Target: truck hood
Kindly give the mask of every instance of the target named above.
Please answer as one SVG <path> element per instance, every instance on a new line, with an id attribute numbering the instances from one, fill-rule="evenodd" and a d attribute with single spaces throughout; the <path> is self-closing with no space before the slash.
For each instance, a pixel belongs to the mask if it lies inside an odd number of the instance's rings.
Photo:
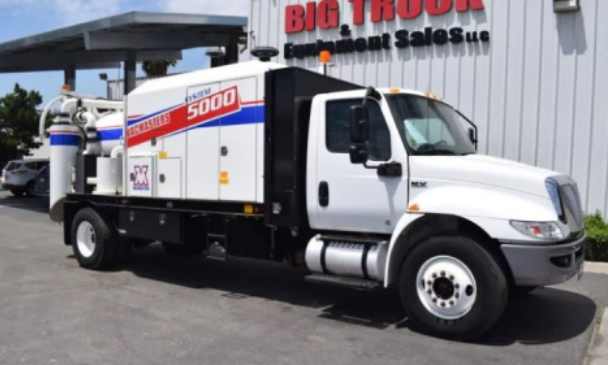
<path id="1" fill-rule="evenodd" d="M 503 159 L 480 155 L 470 155 L 466 156 L 411 156 L 410 161 L 410 173 L 413 181 L 435 180 L 449 181 L 482 185 L 511 190 L 532 195 L 543 198 L 550 199 L 544 183 L 548 177 L 560 176 L 559 173 Z"/>

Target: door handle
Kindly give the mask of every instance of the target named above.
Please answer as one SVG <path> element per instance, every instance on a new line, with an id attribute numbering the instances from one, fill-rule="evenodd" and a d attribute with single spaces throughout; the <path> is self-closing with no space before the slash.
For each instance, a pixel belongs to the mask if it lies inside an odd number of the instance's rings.
<path id="1" fill-rule="evenodd" d="M 320 206 L 324 207 L 328 207 L 329 205 L 330 197 L 329 186 L 327 182 L 321 182 L 319 188 L 319 202 Z"/>

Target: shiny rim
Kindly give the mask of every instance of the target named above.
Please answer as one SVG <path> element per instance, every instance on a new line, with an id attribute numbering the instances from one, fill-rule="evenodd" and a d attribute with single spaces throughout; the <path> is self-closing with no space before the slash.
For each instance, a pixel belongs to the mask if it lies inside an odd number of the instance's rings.
<path id="1" fill-rule="evenodd" d="M 93 226 L 87 221 L 82 221 L 78 227 L 77 232 L 77 241 L 78 249 L 81 255 L 86 258 L 90 258 L 93 254 L 95 250 L 96 244 L 96 234 Z"/>
<path id="2" fill-rule="evenodd" d="M 417 289 L 418 295 L 422 303 L 428 311 L 438 318 L 448 320 L 457 320 L 467 315 L 475 304 L 477 296 L 477 287 L 475 279 L 472 273 L 468 267 L 458 259 L 447 256 L 437 256 L 427 261 L 420 269 L 417 276 Z"/>

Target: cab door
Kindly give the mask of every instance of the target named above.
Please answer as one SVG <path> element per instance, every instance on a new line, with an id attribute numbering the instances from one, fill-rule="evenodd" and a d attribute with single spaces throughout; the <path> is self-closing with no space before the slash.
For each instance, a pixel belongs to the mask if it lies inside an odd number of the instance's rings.
<path id="1" fill-rule="evenodd" d="M 317 138 L 317 156 L 316 161 L 317 169 L 316 203 L 317 209 L 317 219 L 311 219 L 311 225 L 318 229 L 354 232 L 383 233 L 392 233 L 402 213 L 406 211 L 407 197 L 407 157 L 403 154 L 396 153 L 398 139 L 392 138 L 389 126 L 380 105 L 374 101 L 368 102 L 370 124 L 369 161 L 368 166 L 377 166 L 390 162 L 402 162 L 404 174 L 400 177 L 380 177 L 377 170 L 360 165 L 351 163 L 349 154 L 350 142 L 350 111 L 352 106 L 363 104 L 361 99 L 347 99 L 345 100 L 328 100 L 319 108 Z"/>

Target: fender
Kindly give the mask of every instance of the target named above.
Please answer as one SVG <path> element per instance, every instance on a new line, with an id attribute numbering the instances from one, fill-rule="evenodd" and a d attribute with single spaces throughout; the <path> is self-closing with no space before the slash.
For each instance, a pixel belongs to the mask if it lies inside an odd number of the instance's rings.
<path id="1" fill-rule="evenodd" d="M 402 256 L 400 252 L 396 252 L 400 248 L 404 248 L 396 244 L 401 235 L 406 232 L 408 228 L 416 221 L 425 216 L 421 214 L 405 213 L 400 219 L 395 229 L 390 241 L 387 257 L 387 261 L 385 269 L 384 282 L 384 286 L 387 287 L 393 282 L 398 273 L 400 263 L 398 258 Z"/>
<path id="2" fill-rule="evenodd" d="M 410 207 L 416 205 L 419 211 L 405 213 L 398 222 L 390 241 L 385 270 L 384 284 L 386 288 L 396 280 L 404 253 L 405 245 L 398 240 L 416 222 L 426 216 L 432 215 L 451 216 L 468 221 L 476 225 L 490 237 L 497 240 L 530 241 L 529 237 L 525 236 L 511 227 L 510 220 L 514 219 L 524 221 L 557 221 L 558 219 L 550 200 L 535 196 L 510 190 L 496 188 L 484 185 L 449 182 L 434 182 L 428 184 L 428 189 L 418 191 L 413 189 L 410 203 Z"/>

